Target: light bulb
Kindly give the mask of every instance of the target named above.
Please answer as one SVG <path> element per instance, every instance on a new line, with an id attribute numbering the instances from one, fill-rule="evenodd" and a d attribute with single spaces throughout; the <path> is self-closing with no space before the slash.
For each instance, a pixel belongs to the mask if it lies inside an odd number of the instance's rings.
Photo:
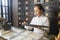
<path id="1" fill-rule="evenodd" d="M 26 15 L 28 15 L 28 12 L 26 12 Z"/>
<path id="2" fill-rule="evenodd" d="M 21 13 L 18 13 L 19 16 Z"/>
<path id="3" fill-rule="evenodd" d="M 18 2 L 19 6 L 21 3 L 22 2 Z"/>
<path id="4" fill-rule="evenodd" d="M 27 4 L 28 4 L 28 1 L 24 2 Z"/>
<path id="5" fill-rule="evenodd" d="M 48 16 L 48 13 L 46 13 L 45 16 Z"/>
<path id="6" fill-rule="evenodd" d="M 25 9 L 28 9 L 28 7 L 25 7 Z"/>
<path id="7" fill-rule="evenodd" d="M 22 7 L 18 7 L 19 11 L 21 8 Z"/>
<path id="8" fill-rule="evenodd" d="M 60 21 L 58 21 L 58 24 L 60 24 Z"/>
<path id="9" fill-rule="evenodd" d="M 45 0 L 45 2 L 49 2 L 49 0 Z"/>
<path id="10" fill-rule="evenodd" d="M 19 21 L 21 19 L 19 16 Z"/>
<path id="11" fill-rule="evenodd" d="M 58 13 L 58 16 L 60 16 L 60 13 Z"/>
<path id="12" fill-rule="evenodd" d="M 28 21 L 28 18 L 26 18 L 26 21 Z"/>
<path id="13" fill-rule="evenodd" d="M 48 6 L 44 6 L 46 7 L 44 8 L 48 10 L 50 8 Z"/>

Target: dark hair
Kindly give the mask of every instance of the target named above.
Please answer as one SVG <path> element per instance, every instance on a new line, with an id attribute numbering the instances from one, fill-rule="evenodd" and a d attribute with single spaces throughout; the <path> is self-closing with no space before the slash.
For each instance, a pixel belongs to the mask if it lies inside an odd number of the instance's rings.
<path id="1" fill-rule="evenodd" d="M 38 6 L 41 11 L 42 9 L 43 13 L 45 11 L 42 5 L 43 4 L 35 4 L 35 6 Z"/>

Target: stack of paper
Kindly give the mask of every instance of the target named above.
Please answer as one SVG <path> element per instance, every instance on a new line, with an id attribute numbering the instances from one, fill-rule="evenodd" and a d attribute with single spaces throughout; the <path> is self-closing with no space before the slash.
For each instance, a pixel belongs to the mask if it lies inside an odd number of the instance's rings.
<path id="1" fill-rule="evenodd" d="M 16 33 L 19 34 L 23 32 L 24 32 L 24 30 L 13 27 L 10 29 L 12 30 Z"/>
<path id="2" fill-rule="evenodd" d="M 32 40 L 34 39 L 27 37 L 29 38 L 22 39 L 25 40 Z"/>
<path id="3" fill-rule="evenodd" d="M 30 31 L 26 31 L 24 32 L 20 35 L 27 36 L 33 32 Z"/>
<path id="4" fill-rule="evenodd" d="M 7 33 L 3 32 L 5 33 L 1 35 L 3 38 L 10 39 L 18 35 L 18 34 L 15 33 L 11 31 L 9 33 L 7 30 Z"/>
<path id="5" fill-rule="evenodd" d="M 18 36 L 12 39 L 10 40 L 21 40 L 25 38 L 25 36 Z"/>
<path id="6" fill-rule="evenodd" d="M 26 37 L 29 38 L 30 38 L 34 40 L 38 40 L 42 38 L 43 36 L 43 34 L 39 34 L 35 33 L 32 32 L 29 36 Z"/>

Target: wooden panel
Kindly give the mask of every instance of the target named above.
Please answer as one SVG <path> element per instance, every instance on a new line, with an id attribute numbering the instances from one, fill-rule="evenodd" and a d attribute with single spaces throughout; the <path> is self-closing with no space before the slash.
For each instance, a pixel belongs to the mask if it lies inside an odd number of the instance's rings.
<path id="1" fill-rule="evenodd" d="M 12 4 L 13 16 L 12 14 L 13 18 L 13 26 L 18 27 L 18 8 L 17 10 L 18 6 L 18 0 L 12 0 Z"/>

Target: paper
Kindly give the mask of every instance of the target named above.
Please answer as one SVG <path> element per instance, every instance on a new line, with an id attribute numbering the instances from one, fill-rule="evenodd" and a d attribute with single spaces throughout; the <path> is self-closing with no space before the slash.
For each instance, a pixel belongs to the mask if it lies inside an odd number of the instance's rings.
<path id="1" fill-rule="evenodd" d="M 10 40 L 21 40 L 25 38 L 25 36 L 18 36 L 12 39 Z"/>
<path id="2" fill-rule="evenodd" d="M 26 31 L 24 32 L 20 35 L 27 36 L 32 32 L 30 31 Z"/>

